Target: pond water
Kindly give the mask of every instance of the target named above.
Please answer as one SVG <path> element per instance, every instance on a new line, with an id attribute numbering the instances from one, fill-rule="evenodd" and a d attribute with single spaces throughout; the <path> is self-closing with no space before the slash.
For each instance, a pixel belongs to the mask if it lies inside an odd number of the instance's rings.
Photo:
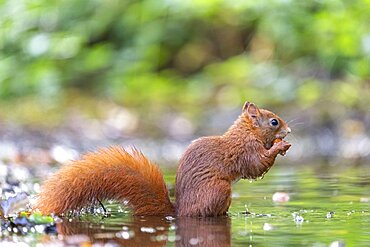
<path id="1" fill-rule="evenodd" d="M 37 234 L 21 236 L 14 234 L 2 235 L 2 239 L 6 240 L 8 244 L 22 241 L 32 244 L 36 242 L 53 245 L 61 245 L 68 244 L 86 246 L 100 243 L 109 246 L 123 245 L 128 246 L 332 246 L 370 246 L 370 170 L 364 166 L 353 168 L 341 168 L 333 167 L 325 169 L 312 167 L 290 168 L 279 167 L 275 166 L 262 180 L 254 181 L 240 181 L 233 186 L 233 199 L 228 217 L 210 218 L 132 217 L 116 203 L 104 203 L 111 215 L 107 217 L 88 215 L 82 217 L 66 219 L 56 225 L 59 234 Z M 174 172 L 166 172 L 165 179 L 171 184 L 174 180 Z"/>

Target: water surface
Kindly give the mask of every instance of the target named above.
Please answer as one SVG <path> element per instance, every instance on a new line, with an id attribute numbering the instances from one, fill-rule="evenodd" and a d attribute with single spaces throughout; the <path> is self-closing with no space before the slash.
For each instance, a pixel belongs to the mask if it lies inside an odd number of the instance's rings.
<path id="1" fill-rule="evenodd" d="M 56 226 L 59 234 L 40 234 L 21 236 L 6 236 L 7 240 L 16 242 L 23 241 L 27 238 L 29 243 L 41 242 L 47 244 L 71 244 L 82 245 L 101 244 L 133 246 L 370 246 L 370 240 L 370 183 L 369 178 L 370 170 L 363 166 L 355 168 L 340 168 L 334 167 L 323 169 L 308 166 L 303 168 L 292 168 L 274 167 L 263 180 L 253 181 L 240 181 L 233 186 L 233 201 L 227 217 L 209 218 L 136 217 L 130 216 L 126 209 L 117 204 L 104 202 L 111 215 L 107 217 L 88 215 L 64 220 Z M 174 172 L 167 172 L 165 177 L 171 186 L 174 180 Z M 281 196 L 273 201 L 272 197 L 278 191 Z"/>

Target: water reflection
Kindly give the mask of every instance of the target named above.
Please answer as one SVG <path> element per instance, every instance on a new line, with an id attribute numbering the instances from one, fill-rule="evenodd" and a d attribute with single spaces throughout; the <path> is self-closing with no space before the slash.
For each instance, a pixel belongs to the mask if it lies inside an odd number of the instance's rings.
<path id="1" fill-rule="evenodd" d="M 180 239 L 176 244 L 176 246 L 192 246 L 196 245 L 203 246 L 231 246 L 231 238 L 230 234 L 231 218 L 224 216 L 226 217 L 206 218 L 196 218 L 184 217 L 180 218 L 176 221 L 178 228 L 176 232 Z"/>
<path id="2" fill-rule="evenodd" d="M 328 166 L 324 169 L 311 165 L 304 169 L 282 168 L 277 165 L 264 179 L 256 182 L 240 181 L 233 185 L 233 199 L 228 217 L 210 218 L 133 217 L 123 209 L 121 204 L 107 203 L 107 208 L 112 216 L 105 218 L 100 218 L 94 214 L 88 213 L 79 219 L 66 219 L 57 226 L 58 235 L 48 234 L 41 235 L 29 234 L 24 237 L 34 238 L 34 243 L 47 242 L 51 245 L 90 246 L 94 243 L 112 246 L 264 246 L 328 246 L 343 243 L 347 246 L 369 246 L 370 213 L 369 209 L 370 203 L 369 181 L 370 171 L 367 164 L 360 167 L 332 167 Z M 5 230 L 1 238 L 14 242 L 20 241 L 20 237 Z"/>
<path id="3" fill-rule="evenodd" d="M 229 217 L 207 218 L 195 218 L 185 217 L 176 219 L 174 222 L 165 218 L 159 217 L 132 217 L 130 220 L 118 225 L 113 224 L 109 225 L 106 224 L 102 225 L 76 220 L 71 221 L 67 219 L 57 225 L 57 231 L 59 236 L 63 238 L 66 244 L 102 243 L 110 243 L 127 246 L 164 246 L 168 243 L 174 242 L 176 246 L 192 246 L 196 245 L 203 246 L 231 246 L 231 220 Z"/>
<path id="4" fill-rule="evenodd" d="M 76 244 L 80 245 L 84 243 L 109 243 L 127 246 L 165 246 L 168 238 L 167 235 L 171 225 L 169 221 L 161 217 L 132 217 L 132 218 L 119 224 L 111 224 L 101 223 L 103 224 L 90 223 L 85 221 L 71 220 L 65 219 L 57 225 L 57 231 L 59 236 L 62 236 L 66 244 Z M 80 240 L 76 240 L 76 236 L 80 236 Z"/>

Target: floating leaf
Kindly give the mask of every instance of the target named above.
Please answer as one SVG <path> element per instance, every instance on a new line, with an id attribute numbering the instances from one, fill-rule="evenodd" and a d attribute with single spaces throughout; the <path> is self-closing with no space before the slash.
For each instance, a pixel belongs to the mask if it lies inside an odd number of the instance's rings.
<path id="1" fill-rule="evenodd" d="M 27 211 L 21 211 L 23 212 L 19 212 L 19 217 L 27 217 L 28 218 L 31 214 L 31 212 Z"/>
<path id="2" fill-rule="evenodd" d="M 36 212 L 32 214 L 29 218 L 30 221 L 35 223 L 36 224 L 44 224 L 53 223 L 54 221 L 52 217 L 50 216 L 44 216 L 40 213 L 38 212 Z"/>

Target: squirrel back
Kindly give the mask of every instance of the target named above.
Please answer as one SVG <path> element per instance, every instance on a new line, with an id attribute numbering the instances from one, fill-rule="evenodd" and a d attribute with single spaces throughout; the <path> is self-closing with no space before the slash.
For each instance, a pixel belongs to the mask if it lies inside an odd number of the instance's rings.
<path id="1" fill-rule="evenodd" d="M 102 149 L 96 152 L 84 155 L 81 160 L 74 161 L 70 164 L 65 166 L 45 182 L 43 186 L 35 207 L 44 214 L 51 214 L 49 213 L 61 214 L 73 210 L 80 209 L 85 206 L 93 204 L 106 199 L 114 199 L 123 202 L 128 202 L 128 205 L 132 208 L 135 215 L 158 215 L 173 214 L 174 210 L 173 206 L 169 200 L 168 193 L 162 174 L 157 166 L 146 158 L 140 151 L 133 149 L 131 153 L 119 147 L 110 147 L 112 148 Z"/>

